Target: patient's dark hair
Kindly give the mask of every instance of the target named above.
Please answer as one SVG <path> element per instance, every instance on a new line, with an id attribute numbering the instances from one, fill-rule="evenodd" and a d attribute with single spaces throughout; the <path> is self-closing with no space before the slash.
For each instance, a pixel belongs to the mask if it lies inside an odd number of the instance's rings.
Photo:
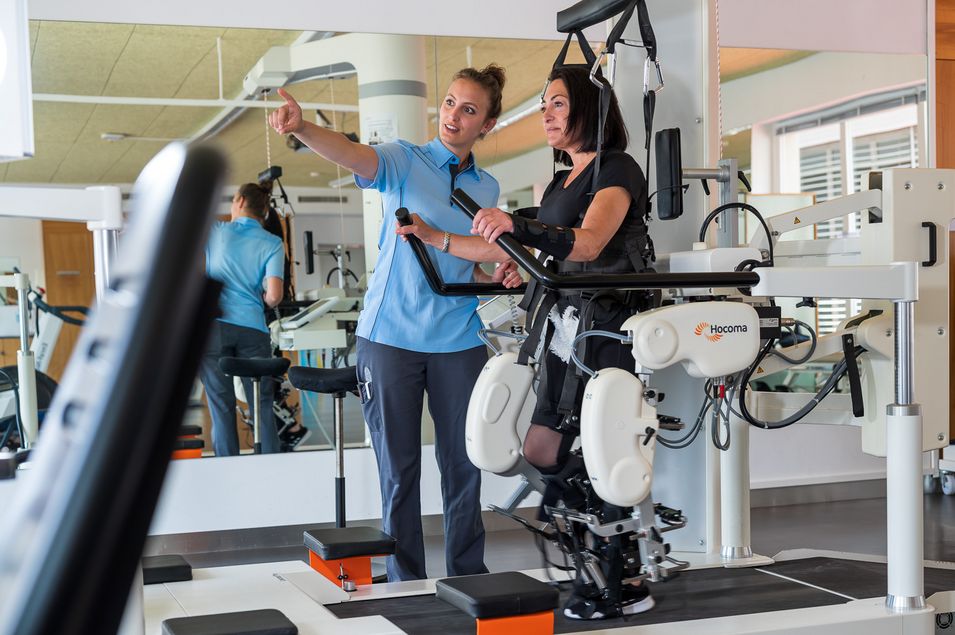
<path id="1" fill-rule="evenodd" d="M 559 79 L 563 81 L 567 89 L 570 109 L 567 124 L 568 135 L 579 145 L 577 150 L 581 152 L 596 152 L 598 136 L 598 120 L 600 104 L 600 89 L 591 82 L 588 69 L 568 66 L 555 68 L 548 77 L 548 83 Z M 602 151 L 626 150 L 628 143 L 628 134 L 615 93 L 611 92 L 611 99 L 604 130 Z M 554 149 L 554 161 L 567 166 L 573 166 L 570 157 L 566 152 Z M 606 84 L 606 80 L 600 77 L 600 81 Z"/>
<path id="2" fill-rule="evenodd" d="M 269 206 L 269 202 L 271 194 L 271 186 L 268 189 L 256 183 L 246 183 L 238 188 L 238 195 L 245 199 L 244 209 L 260 220 L 264 219 Z"/>

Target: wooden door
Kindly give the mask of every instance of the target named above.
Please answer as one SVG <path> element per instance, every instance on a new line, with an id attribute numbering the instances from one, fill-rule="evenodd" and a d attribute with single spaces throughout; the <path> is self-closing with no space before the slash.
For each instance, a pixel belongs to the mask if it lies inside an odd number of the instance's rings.
<path id="1" fill-rule="evenodd" d="M 935 100 L 936 114 L 936 168 L 955 168 L 955 0 L 936 0 Z M 955 258 L 950 258 L 950 321 L 949 325 L 950 361 L 955 358 L 955 338 L 951 337 L 955 323 L 955 295 L 951 291 L 955 282 Z M 955 374 L 950 372 L 950 441 L 955 441 L 955 399 L 951 398 L 955 393 Z M 949 233 L 950 254 L 955 254 L 955 236 Z"/>
<path id="2" fill-rule="evenodd" d="M 92 236 L 85 223 L 52 221 L 42 221 L 42 229 L 46 284 L 46 301 L 52 305 L 91 306 L 95 293 L 93 250 Z M 64 324 L 46 372 L 58 382 L 75 345 L 80 329 L 76 326 Z"/>

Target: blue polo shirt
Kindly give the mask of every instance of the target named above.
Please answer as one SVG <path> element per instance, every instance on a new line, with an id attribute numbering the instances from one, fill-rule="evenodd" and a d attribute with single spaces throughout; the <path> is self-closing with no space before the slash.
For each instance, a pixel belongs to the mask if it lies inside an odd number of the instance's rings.
<path id="1" fill-rule="evenodd" d="M 403 141 L 372 146 L 378 156 L 378 169 L 373 181 L 356 176 L 356 184 L 362 188 L 373 188 L 382 193 L 384 219 L 379 239 L 379 255 L 374 274 L 371 276 L 356 334 L 373 342 L 419 352 L 439 353 L 460 351 L 483 345 L 477 335 L 481 322 L 476 312 L 478 302 L 476 297 L 445 297 L 436 295 L 430 288 L 410 246 L 395 234 L 394 211 L 403 206 L 437 230 L 470 236 L 471 218 L 450 202 L 451 184 L 450 165 L 459 163 L 456 156 L 436 138 L 424 145 L 416 145 Z M 475 166 L 472 154 L 470 166 L 456 176 L 454 186 L 465 190 L 476 202 L 487 207 L 496 206 L 499 194 L 499 185 L 491 175 Z M 432 260 L 446 283 L 472 282 L 474 263 L 428 247 Z"/>
<path id="2" fill-rule="evenodd" d="M 229 222 L 218 222 L 213 225 L 205 251 L 207 276 L 223 284 L 219 302 L 222 315 L 218 319 L 223 322 L 267 332 L 263 300 L 264 282 L 267 277 L 284 278 L 284 248 L 281 240 L 264 229 L 256 219 L 241 217 Z"/>

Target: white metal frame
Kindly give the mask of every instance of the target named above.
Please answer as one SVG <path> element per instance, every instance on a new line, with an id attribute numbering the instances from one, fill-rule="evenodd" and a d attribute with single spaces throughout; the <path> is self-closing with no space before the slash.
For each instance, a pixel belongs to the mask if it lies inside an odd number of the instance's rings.
<path id="1" fill-rule="evenodd" d="M 101 298 L 109 284 L 111 268 L 116 256 L 117 235 L 123 224 L 120 189 L 115 186 L 98 186 L 86 188 L 73 188 L 2 186 L 0 190 L 0 216 L 81 222 L 85 222 L 94 239 L 94 266 L 96 297 Z M 16 274 L 7 280 L 0 278 L 0 286 L 13 286 L 18 290 L 21 327 L 21 340 L 17 358 L 21 419 L 24 425 L 22 447 L 28 450 L 36 439 L 38 423 L 34 354 L 28 343 L 27 291 L 30 283 L 25 274 Z"/>

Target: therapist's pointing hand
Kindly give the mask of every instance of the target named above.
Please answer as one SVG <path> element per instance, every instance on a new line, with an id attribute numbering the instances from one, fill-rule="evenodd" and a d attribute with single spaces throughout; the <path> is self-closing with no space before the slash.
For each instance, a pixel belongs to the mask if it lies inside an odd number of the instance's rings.
<path id="1" fill-rule="evenodd" d="M 301 108 L 294 98 L 284 89 L 279 88 L 277 92 L 286 102 L 268 115 L 269 123 L 276 132 L 280 134 L 294 134 L 302 131 L 304 127 L 304 122 Z"/>

